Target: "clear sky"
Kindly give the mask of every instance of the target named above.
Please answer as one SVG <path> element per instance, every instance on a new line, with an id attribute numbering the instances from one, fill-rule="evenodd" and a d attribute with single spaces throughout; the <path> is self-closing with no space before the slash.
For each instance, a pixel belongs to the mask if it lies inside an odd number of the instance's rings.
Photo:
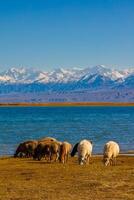
<path id="1" fill-rule="evenodd" d="M 134 66 L 134 0 L 0 0 L 0 71 L 14 66 L 19 66 L 34 67 L 46 70 L 61 67 L 69 68 L 74 67 L 86 67 L 101 64 L 123 68 L 130 66 Z"/>

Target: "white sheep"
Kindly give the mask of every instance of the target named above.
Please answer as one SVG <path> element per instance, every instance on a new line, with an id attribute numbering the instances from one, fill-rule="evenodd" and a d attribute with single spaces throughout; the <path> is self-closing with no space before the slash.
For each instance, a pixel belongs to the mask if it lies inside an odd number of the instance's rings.
<path id="1" fill-rule="evenodd" d="M 81 142 L 79 143 L 77 148 L 78 152 L 78 160 L 80 165 L 84 165 L 82 164 L 89 162 L 89 157 L 91 157 L 92 151 L 92 142 L 88 140 L 84 139 L 86 140 L 79 141 Z"/>
<path id="2" fill-rule="evenodd" d="M 103 155 L 103 159 L 105 166 L 110 165 L 115 165 L 116 163 L 116 158 L 118 155 L 120 150 L 119 146 L 116 142 L 112 141 L 109 141 L 109 142 L 105 144 L 104 149 Z"/>

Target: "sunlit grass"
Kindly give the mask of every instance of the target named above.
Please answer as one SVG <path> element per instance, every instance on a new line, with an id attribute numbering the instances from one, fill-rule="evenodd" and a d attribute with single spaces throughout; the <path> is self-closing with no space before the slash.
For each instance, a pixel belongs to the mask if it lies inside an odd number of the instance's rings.
<path id="1" fill-rule="evenodd" d="M 77 163 L 77 158 L 70 158 L 68 163 L 64 165 L 59 163 L 46 163 L 43 159 L 41 162 L 30 159 L 20 159 L 8 158 L 0 159 L 0 200 L 46 200 L 62 200 L 66 199 L 77 200 L 86 199 L 97 200 L 95 199 L 102 200 L 108 199 L 115 200 L 127 200 L 134 199 L 134 157 L 130 156 L 119 156 L 117 166 L 104 167 L 102 161 L 102 157 L 94 157 L 90 160 L 90 164 L 85 166 L 79 166 Z"/>

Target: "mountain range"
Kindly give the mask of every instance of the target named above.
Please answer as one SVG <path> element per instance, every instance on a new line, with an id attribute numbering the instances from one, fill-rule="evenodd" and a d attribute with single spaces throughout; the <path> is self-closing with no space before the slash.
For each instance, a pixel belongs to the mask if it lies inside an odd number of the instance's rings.
<path id="1" fill-rule="evenodd" d="M 97 65 L 99 66 L 90 67 L 83 69 L 80 68 L 66 69 L 61 68 L 48 72 L 40 70 L 36 70 L 31 68 L 12 68 L 0 73 L 0 102 L 69 102 L 90 101 L 98 102 L 134 102 L 134 68 L 121 70 L 113 69 L 106 67 L 102 65 Z"/>

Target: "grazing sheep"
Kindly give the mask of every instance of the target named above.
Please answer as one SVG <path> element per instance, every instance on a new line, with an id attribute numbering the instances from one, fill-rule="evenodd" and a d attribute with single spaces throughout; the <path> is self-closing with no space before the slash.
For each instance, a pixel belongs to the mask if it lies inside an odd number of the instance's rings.
<path id="1" fill-rule="evenodd" d="M 91 157 L 92 151 L 92 142 L 88 140 L 83 140 L 79 143 L 78 148 L 78 160 L 80 165 L 83 165 L 84 163 L 87 164 L 85 163 L 89 162 L 89 157 Z"/>
<path id="2" fill-rule="evenodd" d="M 48 159 L 50 162 L 53 158 L 55 154 L 56 159 L 55 157 L 55 161 L 58 160 L 59 154 L 60 146 L 59 142 L 55 141 L 42 141 L 41 143 L 40 141 L 34 152 L 33 159 L 36 159 L 41 160 L 43 157 L 48 158 Z"/>
<path id="3" fill-rule="evenodd" d="M 39 142 L 39 143 L 35 149 L 33 157 L 33 159 L 37 160 L 35 159 L 41 160 L 43 157 L 48 158 L 46 157 L 50 158 L 50 144 L 45 142 Z"/>
<path id="4" fill-rule="evenodd" d="M 72 158 L 74 156 L 77 151 L 78 153 L 78 161 L 80 165 L 84 165 L 82 164 L 89 162 L 89 157 L 91 157 L 92 152 L 92 148 L 93 144 L 92 146 L 92 141 L 90 141 L 85 139 L 83 140 L 78 143 L 76 143 L 71 153 Z"/>
<path id="5" fill-rule="evenodd" d="M 118 155 L 120 150 L 119 146 L 116 142 L 112 141 L 109 141 L 109 142 L 105 144 L 104 149 L 103 157 L 103 161 L 105 165 L 105 166 L 110 165 L 115 165 L 116 163 L 116 158 Z"/>
<path id="6" fill-rule="evenodd" d="M 60 153 L 59 158 L 60 162 L 64 163 L 62 164 L 67 163 L 69 154 L 72 148 L 72 145 L 71 144 L 67 142 L 63 142 L 60 147 Z"/>
<path id="7" fill-rule="evenodd" d="M 54 156 L 55 158 L 55 162 L 59 159 L 59 155 L 60 151 L 61 142 L 57 141 L 53 142 L 52 142 L 50 146 L 50 150 L 51 154 L 50 155 L 50 161 L 53 160 Z"/>
<path id="8" fill-rule="evenodd" d="M 34 140 L 32 141 L 26 141 L 22 143 L 20 143 L 16 150 L 15 155 L 14 153 L 14 157 L 32 157 L 34 153 L 34 151 L 38 144 L 38 141 Z"/>

